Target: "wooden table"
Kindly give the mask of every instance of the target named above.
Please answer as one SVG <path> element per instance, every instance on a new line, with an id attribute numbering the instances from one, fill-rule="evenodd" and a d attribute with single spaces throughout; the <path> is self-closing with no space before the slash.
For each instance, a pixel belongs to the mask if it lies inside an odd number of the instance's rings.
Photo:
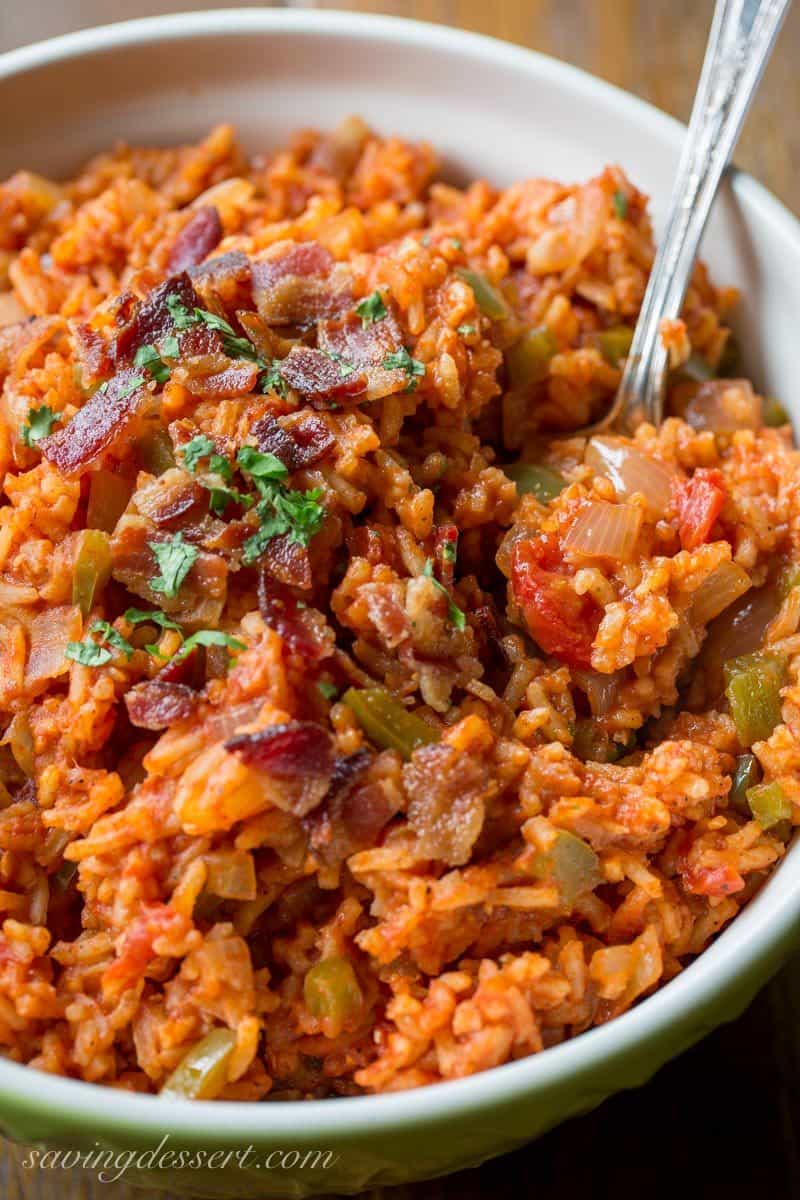
<path id="1" fill-rule="evenodd" d="M 387 1194 L 386 1200 L 454 1200 L 535 1193 L 540 1200 L 577 1197 L 662 1200 L 759 1200 L 763 1197 L 800 1200 L 800 1035 L 794 1023 L 800 1002 L 800 956 L 759 997 L 747 1014 L 663 1070 L 643 1091 L 615 1097 L 594 1114 L 563 1126 L 532 1146 L 475 1171 Z M 688 116 L 711 13 L 712 0 L 384 0 L 362 0 L 346 7 L 415 17 L 490 34 L 563 58 L 634 92 L 680 118 Z M 800 211 L 800 76 L 796 63 L 800 43 L 800 7 L 790 15 L 743 136 L 737 158 L 796 211 Z M 224 0 L 65 0 L 5 0 L 0 3 L 0 50 L 91 24 L 191 7 L 195 10 L 224 7 Z M 144 1194 L 120 1185 L 94 1185 L 76 1173 L 32 1174 L 21 1168 L 22 1153 L 12 1147 L 0 1148 L 0 1196 L 5 1200 L 134 1200 Z M 344 3 L 301 3 L 303 7 L 345 7 Z"/>

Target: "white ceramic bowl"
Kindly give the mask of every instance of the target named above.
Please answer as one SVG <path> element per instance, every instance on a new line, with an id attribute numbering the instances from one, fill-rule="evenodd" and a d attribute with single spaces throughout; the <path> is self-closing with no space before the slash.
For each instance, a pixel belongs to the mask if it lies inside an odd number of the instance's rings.
<path id="1" fill-rule="evenodd" d="M 380 130 L 432 141 L 456 178 L 486 177 L 501 184 L 536 174 L 580 181 L 610 162 L 621 162 L 636 183 L 651 194 L 657 224 L 668 197 L 684 128 L 655 109 L 568 66 L 506 44 L 434 26 L 347 13 L 254 9 L 166 17 L 86 31 L 0 57 L 0 104 L 5 126 L 0 152 L 0 178 L 23 166 L 57 177 L 118 139 L 161 145 L 199 137 L 215 122 L 231 120 L 251 150 L 273 148 L 300 125 L 330 126 L 355 111 Z M 786 954 L 800 929 L 800 851 L 797 844 L 756 899 L 702 956 L 676 979 L 625 1016 L 544 1053 L 464 1080 L 409 1093 L 297 1104 L 183 1105 L 49 1077 L 0 1061 L 0 1123 L 7 1134 L 27 1142 L 134 1153 L 154 1149 L 167 1133 L 167 1150 L 231 1150 L 253 1144 L 256 1159 L 215 1169 L 142 1160 L 125 1175 L 196 1194 L 242 1197 L 352 1191 L 374 1184 L 407 1181 L 463 1167 L 520 1144 L 617 1090 L 644 1082 L 663 1062 L 719 1023 L 737 1015 Z M 752 178 L 734 172 L 718 203 L 703 250 L 716 278 L 743 289 L 738 325 L 751 375 L 800 417 L 795 390 L 800 231 L 793 217 Z M 265 1157 L 282 1149 L 301 1152 L 279 1166 Z M 327 1166 L 306 1156 L 314 1148 L 339 1156 Z"/>

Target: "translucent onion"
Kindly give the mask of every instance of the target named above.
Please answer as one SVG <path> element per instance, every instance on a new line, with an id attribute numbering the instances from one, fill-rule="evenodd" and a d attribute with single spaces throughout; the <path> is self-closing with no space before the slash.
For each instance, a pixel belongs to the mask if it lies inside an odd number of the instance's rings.
<path id="1" fill-rule="evenodd" d="M 734 380 L 711 380 L 703 382 L 686 406 L 685 419 L 693 428 L 700 430 L 710 430 L 716 433 L 731 433 L 741 429 L 759 429 L 762 424 L 762 410 L 761 399 L 755 394 L 749 381 L 738 379 Z"/>
<path id="2" fill-rule="evenodd" d="M 610 712 L 616 702 L 618 689 L 624 677 L 624 672 L 616 671 L 610 674 L 605 674 L 592 670 L 580 668 L 573 668 L 572 673 L 573 679 L 579 688 L 585 693 L 594 716 L 603 716 Z"/>
<path id="3" fill-rule="evenodd" d="M 225 900 L 248 901 L 255 900 L 257 891 L 254 862 L 251 854 L 243 851 L 214 852 L 205 856 L 208 873 L 206 884 L 206 890 L 215 896 Z"/>
<path id="4" fill-rule="evenodd" d="M 694 624 L 701 627 L 720 614 L 751 588 L 752 582 L 746 571 L 735 562 L 725 561 L 712 571 L 694 593 L 688 616 Z"/>
<path id="5" fill-rule="evenodd" d="M 657 518 L 665 515 L 671 503 L 671 475 L 664 465 L 646 455 L 621 437 L 593 437 L 586 446 L 585 463 L 596 473 L 603 475 L 611 481 L 619 497 L 624 499 L 638 493 L 643 495 L 652 514 Z"/>
<path id="6" fill-rule="evenodd" d="M 64 657 L 69 643 L 80 640 L 84 628 L 79 607 L 64 605 L 48 610 L 35 617 L 30 626 L 30 646 L 25 671 L 25 687 L 34 687 L 65 674 L 70 669 L 70 662 Z"/>
<path id="7" fill-rule="evenodd" d="M 599 557 L 621 562 L 630 561 L 642 523 L 642 510 L 638 507 L 626 504 L 612 504 L 602 501 L 590 501 L 585 505 L 564 538 L 565 549 L 590 557 Z"/>

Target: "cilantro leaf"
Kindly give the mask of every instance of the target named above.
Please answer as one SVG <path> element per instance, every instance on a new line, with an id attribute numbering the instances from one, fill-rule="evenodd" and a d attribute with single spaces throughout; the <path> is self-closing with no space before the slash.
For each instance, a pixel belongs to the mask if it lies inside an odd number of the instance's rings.
<path id="1" fill-rule="evenodd" d="M 49 406 L 45 405 L 37 409 L 31 407 L 28 412 L 28 423 L 23 425 L 20 432 L 23 443 L 29 447 L 33 448 L 37 442 L 49 436 L 52 431 L 53 425 L 59 422 L 59 417 Z"/>
<path id="2" fill-rule="evenodd" d="M 197 324 L 197 319 L 192 311 L 189 310 L 182 302 L 176 293 L 171 293 L 166 298 L 166 306 L 172 318 L 175 328 L 180 331 L 188 329 Z"/>
<path id="3" fill-rule="evenodd" d="M 426 372 L 425 364 L 413 358 L 405 346 L 399 351 L 387 354 L 382 363 L 383 367 L 388 370 L 403 369 L 409 380 L 406 391 L 415 391 L 418 379 L 425 376 Z"/>
<path id="4" fill-rule="evenodd" d="M 65 652 L 65 657 L 86 666 L 101 666 L 111 661 L 112 655 L 110 650 L 93 642 L 68 642 Z"/>
<path id="5" fill-rule="evenodd" d="M 463 337 L 467 337 L 476 334 L 476 327 L 472 324 L 466 323 L 458 326 L 457 331 L 458 334 Z"/>
<path id="6" fill-rule="evenodd" d="M 288 490 L 276 484 L 263 488 L 263 497 L 256 508 L 262 525 L 243 545 L 243 562 L 250 566 L 264 551 L 273 537 L 288 535 L 291 542 L 306 546 L 324 522 L 325 510 L 318 502 L 322 494 L 321 488 L 304 492 Z"/>
<path id="7" fill-rule="evenodd" d="M 97 620 L 90 626 L 89 633 L 98 633 L 102 635 L 102 641 L 112 647 L 124 653 L 127 658 L 131 657 L 134 651 L 134 647 L 107 621 L 103 620 Z"/>
<path id="8" fill-rule="evenodd" d="M 227 482 L 231 481 L 233 474 L 233 467 L 229 459 L 223 455 L 215 453 L 210 455 L 209 466 L 211 472 L 219 475 Z"/>
<path id="9" fill-rule="evenodd" d="M 161 358 L 155 346 L 151 345 L 143 345 L 138 348 L 134 357 L 134 366 L 147 369 L 151 377 L 160 383 L 166 383 L 170 377 L 170 370 Z"/>
<path id="10" fill-rule="evenodd" d="M 428 557 L 423 570 L 423 575 L 431 581 L 437 589 L 447 598 L 448 604 L 448 618 L 458 631 L 463 631 L 467 625 L 465 613 L 456 605 L 447 589 L 440 581 L 436 579 L 433 573 L 433 561 Z"/>
<path id="11" fill-rule="evenodd" d="M 245 337 L 238 336 L 228 321 L 214 313 L 195 307 L 194 313 L 197 320 L 204 323 L 207 327 L 218 332 L 222 335 L 223 345 L 225 352 L 229 357 L 249 360 L 260 365 L 267 366 L 252 343 Z"/>
<path id="12" fill-rule="evenodd" d="M 135 625 L 146 623 L 154 624 L 163 629 L 170 629 L 182 633 L 182 627 L 160 610 L 143 610 L 135 608 L 128 608 L 123 615 L 124 619 L 129 623 Z"/>
<path id="13" fill-rule="evenodd" d="M 372 295 L 359 302 L 355 309 L 356 314 L 360 317 L 364 328 L 371 324 L 384 319 L 389 314 L 380 292 L 376 289 Z"/>
<path id="14" fill-rule="evenodd" d="M 442 556 L 445 562 L 455 563 L 457 556 L 457 546 L 455 540 L 447 540 L 442 543 Z"/>
<path id="15" fill-rule="evenodd" d="M 328 358 L 339 366 L 340 375 L 343 379 L 348 377 L 354 373 L 356 369 L 354 365 L 348 362 L 340 353 L 333 351 L 323 351 Z"/>
<path id="16" fill-rule="evenodd" d="M 317 688 L 325 699 L 330 701 L 338 696 L 338 688 L 332 682 L 325 680 L 319 680 L 317 683 Z"/>
<path id="17" fill-rule="evenodd" d="M 257 480 L 282 480 L 288 476 L 288 470 L 284 463 L 273 454 L 260 452 L 254 447 L 245 444 L 240 449 L 237 455 L 237 463 L 244 472 Z"/>
<path id="18" fill-rule="evenodd" d="M 175 359 L 179 357 L 179 343 L 177 338 L 173 335 L 168 335 L 161 340 L 161 353 L 168 358 Z"/>
<path id="19" fill-rule="evenodd" d="M 205 483 L 209 491 L 209 510 L 218 515 L 224 512 L 230 502 L 241 504 L 245 509 L 251 507 L 253 502 L 252 497 L 233 488 L 216 487 Z"/>
<path id="20" fill-rule="evenodd" d="M 192 473 L 196 472 L 198 463 L 201 458 L 208 457 L 216 452 L 216 447 L 214 442 L 204 434 L 198 434 L 182 447 L 182 451 L 185 468 Z"/>
<path id="21" fill-rule="evenodd" d="M 144 375 L 138 375 L 127 381 L 116 393 L 116 399 L 119 400 L 125 399 L 147 383 L 147 381 Z M 111 380 L 102 384 L 94 395 L 102 395 L 107 391 Z"/>
<path id="22" fill-rule="evenodd" d="M 613 206 L 617 217 L 621 220 L 626 220 L 628 213 L 628 199 L 624 191 L 616 190 L 612 198 Z"/>
<path id="23" fill-rule="evenodd" d="M 283 398 L 287 396 L 287 386 L 280 372 L 281 361 L 277 359 L 273 359 L 271 363 L 266 368 L 259 381 L 259 388 L 262 393 L 275 392 Z"/>
<path id="24" fill-rule="evenodd" d="M 187 656 L 195 646 L 224 646 L 231 650 L 242 651 L 246 649 L 246 644 L 219 630 L 200 630 L 190 636 L 185 641 L 174 657 L 179 660 Z"/>
<path id="25" fill-rule="evenodd" d="M 147 543 L 155 556 L 160 573 L 150 581 L 151 589 L 172 598 L 177 596 L 181 586 L 195 562 L 199 554 L 197 547 L 184 541 L 182 531 L 162 541 Z"/>

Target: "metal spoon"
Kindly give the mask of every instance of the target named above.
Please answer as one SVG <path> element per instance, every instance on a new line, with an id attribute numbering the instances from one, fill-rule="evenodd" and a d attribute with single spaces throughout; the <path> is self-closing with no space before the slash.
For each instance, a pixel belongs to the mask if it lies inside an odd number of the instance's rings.
<path id="1" fill-rule="evenodd" d="M 657 426 L 661 420 L 669 360 L 659 332 L 662 320 L 679 318 L 701 239 L 715 196 L 791 0 L 717 0 L 704 62 L 688 130 L 673 189 L 667 225 L 653 265 L 618 392 L 610 412 L 587 433 L 614 428 L 628 434 L 645 420 Z"/>

